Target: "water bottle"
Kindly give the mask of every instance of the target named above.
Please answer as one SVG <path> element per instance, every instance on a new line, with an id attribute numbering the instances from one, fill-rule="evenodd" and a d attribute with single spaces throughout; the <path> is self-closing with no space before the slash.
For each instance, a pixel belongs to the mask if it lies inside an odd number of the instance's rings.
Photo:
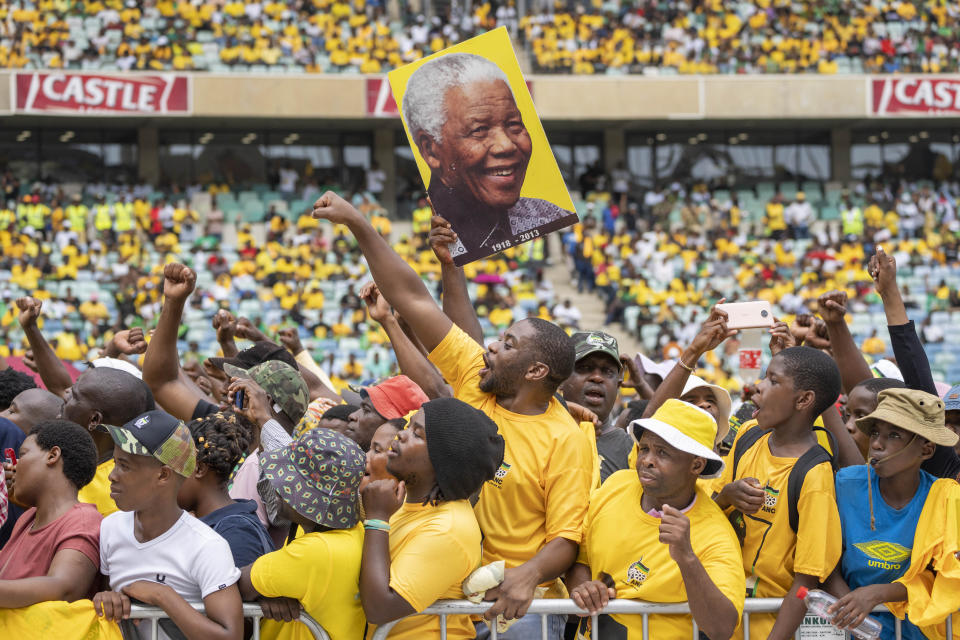
<path id="1" fill-rule="evenodd" d="M 739 373 L 743 386 L 752 385 L 759 379 L 762 365 L 762 345 L 763 329 L 746 329 L 740 331 L 740 347 L 738 352 L 739 360 Z"/>
<path id="2" fill-rule="evenodd" d="M 809 590 L 803 586 L 797 590 L 796 597 L 803 600 L 807 608 L 808 612 L 832 623 L 832 617 L 826 610 L 837 601 L 835 597 L 823 591 L 815 589 Z M 877 619 L 867 616 L 860 625 L 855 628 L 847 630 L 853 638 L 860 640 L 875 640 L 880 637 L 882 625 Z"/>

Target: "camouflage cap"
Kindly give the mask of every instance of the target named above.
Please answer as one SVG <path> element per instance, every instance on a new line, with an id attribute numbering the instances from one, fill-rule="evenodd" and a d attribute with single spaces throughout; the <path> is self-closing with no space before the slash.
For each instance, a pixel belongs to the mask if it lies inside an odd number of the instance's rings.
<path id="1" fill-rule="evenodd" d="M 196 451 L 194 441 L 188 428 L 183 422 L 160 410 L 153 410 L 137 417 L 120 427 L 104 425 L 117 446 L 127 453 L 153 457 L 186 478 L 194 474 L 196 466 Z"/>
<path id="2" fill-rule="evenodd" d="M 292 422 L 298 423 L 306 412 L 309 404 L 309 395 L 306 384 L 300 374 L 292 367 L 285 363 L 275 360 L 271 360 L 245 370 L 230 364 L 224 364 L 224 370 L 228 375 L 239 378 L 251 379 L 259 385 L 275 402 Z"/>
<path id="3" fill-rule="evenodd" d="M 575 333 L 571 336 L 575 347 L 575 360 L 578 361 L 592 353 L 599 352 L 610 356 L 617 364 L 618 368 L 622 367 L 620 359 L 617 340 L 613 336 L 601 331 L 590 331 L 588 332 L 579 332 Z"/>

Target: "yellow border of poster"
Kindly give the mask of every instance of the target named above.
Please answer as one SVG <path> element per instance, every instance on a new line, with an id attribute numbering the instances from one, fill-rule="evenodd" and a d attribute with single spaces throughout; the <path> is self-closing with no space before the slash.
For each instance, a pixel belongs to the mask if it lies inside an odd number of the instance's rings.
<path id="1" fill-rule="evenodd" d="M 431 177 L 430 169 L 411 139 L 406 118 L 403 113 L 403 98 L 409 78 L 422 65 L 429 61 L 451 53 L 469 53 L 479 55 L 495 63 L 506 75 L 532 143 L 532 151 L 520 197 L 542 199 L 573 213 L 575 209 L 554 156 L 515 54 L 506 26 L 494 30 L 460 43 L 388 73 L 388 77 L 398 109 L 424 185 L 429 186 Z"/>

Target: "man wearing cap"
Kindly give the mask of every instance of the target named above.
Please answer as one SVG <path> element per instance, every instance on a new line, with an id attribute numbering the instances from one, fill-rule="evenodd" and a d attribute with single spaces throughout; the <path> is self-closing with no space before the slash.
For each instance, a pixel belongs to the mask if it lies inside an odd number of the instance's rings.
<path id="1" fill-rule="evenodd" d="M 668 399 L 651 418 L 633 421 L 628 427 L 640 450 L 636 468 L 618 471 L 592 496 L 578 558 L 568 580 L 572 599 L 581 608 L 594 614 L 612 598 L 635 599 L 659 603 L 690 602 L 692 616 L 649 615 L 649 637 L 660 639 L 690 638 L 694 619 L 702 633 L 711 638 L 730 638 L 739 622 L 745 595 L 745 582 L 737 537 L 722 511 L 697 483 L 698 478 L 716 476 L 724 464 L 713 450 L 717 429 L 715 419 L 702 409 L 675 399 Z M 600 637 L 646 637 L 640 616 L 602 615 L 598 620 Z M 590 619 L 581 621 L 581 633 L 590 638 Z"/>
<path id="2" fill-rule="evenodd" d="M 297 618 L 300 606 L 324 628 L 331 638 L 360 639 L 364 633 L 365 619 L 359 596 L 359 581 L 364 531 L 359 522 L 358 491 L 365 467 L 365 457 L 356 443 L 342 435 L 327 429 L 312 429 L 287 446 L 261 455 L 260 464 L 281 506 L 281 516 L 300 526 L 304 533 L 279 550 L 262 556 L 241 571 L 240 590 L 246 601 L 264 598 L 282 600 L 266 602 L 265 608 L 275 618 L 281 611 L 287 621 Z M 278 625 L 265 620 L 262 629 L 263 636 L 285 640 L 313 638 L 308 630 L 298 623 Z M 294 608 L 283 606 L 286 599 L 296 600 Z"/>
<path id="3" fill-rule="evenodd" d="M 348 417 L 348 425 L 344 434 L 356 442 L 365 452 L 369 450 L 373 436 L 377 429 L 391 419 L 402 418 L 416 410 L 429 399 L 419 386 L 405 375 L 397 375 L 376 385 L 360 389 L 361 407 Z"/>
<path id="4" fill-rule="evenodd" d="M 627 458 L 633 446 L 633 442 L 624 430 L 617 428 L 610 416 L 619 395 L 619 388 L 622 381 L 622 368 L 616 338 L 600 331 L 573 333 L 576 361 L 573 374 L 560 386 L 560 390 L 566 400 L 583 406 L 597 415 L 601 423 L 595 429 L 596 446 L 600 470 L 601 481 L 605 481 L 611 474 L 628 466 Z"/>
<path id="5" fill-rule="evenodd" d="M 115 467 L 109 476 L 112 497 L 120 510 L 103 520 L 100 533 L 100 569 L 108 577 L 111 590 L 98 593 L 93 600 L 97 614 L 120 623 L 129 612 L 131 599 L 159 607 L 188 640 L 215 639 L 234 640 L 243 634 L 242 604 L 236 583 L 240 575 L 226 541 L 207 526 L 178 506 L 177 495 L 185 478 L 194 473 L 196 464 L 195 446 L 187 425 L 162 411 L 156 410 L 145 413 L 120 427 L 105 425 L 114 442 Z M 187 603 L 203 603 L 206 613 L 201 613 Z"/>
<path id="6" fill-rule="evenodd" d="M 454 398 L 441 398 L 426 402 L 411 419 L 409 426 L 397 435 L 388 452 L 387 470 L 398 480 L 375 480 L 362 491 L 366 516 L 364 546 L 360 585 L 362 603 L 369 622 L 379 625 L 418 612 L 440 599 L 462 599 L 461 583 L 481 564 L 481 532 L 468 499 L 493 477 L 503 460 L 504 442 L 492 420 L 482 412 Z M 434 616 L 413 616 L 398 623 L 387 636 L 393 640 L 412 640 L 440 637 L 439 619 Z M 462 640 L 475 638 L 475 628 L 468 615 L 447 617 L 447 638 Z"/>
<path id="7" fill-rule="evenodd" d="M 233 378 L 227 390 L 229 400 L 237 412 L 243 415 L 260 428 L 260 450 L 251 455 L 259 456 L 270 451 L 287 447 L 293 440 L 292 431 L 305 413 L 309 404 L 306 384 L 297 372 L 286 363 L 271 359 L 246 370 L 225 362 L 224 371 Z M 257 496 L 235 494 L 234 498 L 248 498 L 262 503 L 267 517 L 270 533 L 276 545 L 280 546 L 289 529 L 290 522 L 280 516 L 281 506 L 269 482 L 260 468 L 257 484 Z M 237 398 L 242 399 L 242 407 L 237 407 Z"/>
<path id="8" fill-rule="evenodd" d="M 944 425 L 944 403 L 936 396 L 913 389 L 891 388 L 880 391 L 876 410 L 856 421 L 856 427 L 869 438 L 869 464 L 842 468 L 836 475 L 837 504 L 842 527 L 843 553 L 840 563 L 825 584 L 828 590 L 840 599 L 833 607 L 838 628 L 858 626 L 869 613 L 883 623 L 882 640 L 895 638 L 893 613 L 871 613 L 874 607 L 885 603 L 901 619 L 907 616 L 901 628 L 904 640 L 922 640 L 927 637 L 942 637 L 942 633 L 930 634 L 918 627 L 940 622 L 957 607 L 957 594 L 960 590 L 960 568 L 954 556 L 960 537 L 955 518 L 945 517 L 952 504 L 960 504 L 960 486 L 952 479 L 938 479 L 921 469 L 922 464 L 933 456 L 936 446 L 956 446 L 959 437 Z"/>

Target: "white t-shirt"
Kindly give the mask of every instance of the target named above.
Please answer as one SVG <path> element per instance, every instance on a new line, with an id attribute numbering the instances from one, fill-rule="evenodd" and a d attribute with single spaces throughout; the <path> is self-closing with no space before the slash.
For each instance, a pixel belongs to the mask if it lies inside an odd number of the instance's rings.
<path id="1" fill-rule="evenodd" d="M 383 191 L 384 183 L 386 180 L 386 173 L 381 169 L 371 169 L 367 171 L 367 190 L 374 194 L 379 194 Z"/>
<path id="2" fill-rule="evenodd" d="M 100 569 L 109 579 L 111 589 L 117 591 L 139 580 L 164 583 L 189 602 L 200 602 L 204 598 L 237 582 L 240 576 L 227 541 L 205 524 L 185 511 L 174 525 L 163 534 L 145 543 L 140 543 L 134 536 L 134 512 L 121 512 L 111 514 L 102 520 L 100 534 Z"/>
<path id="3" fill-rule="evenodd" d="M 284 168 L 279 170 L 279 179 L 280 183 L 279 190 L 283 192 L 293 192 L 296 187 L 296 183 L 298 179 L 298 175 L 296 171 L 292 169 Z"/>

